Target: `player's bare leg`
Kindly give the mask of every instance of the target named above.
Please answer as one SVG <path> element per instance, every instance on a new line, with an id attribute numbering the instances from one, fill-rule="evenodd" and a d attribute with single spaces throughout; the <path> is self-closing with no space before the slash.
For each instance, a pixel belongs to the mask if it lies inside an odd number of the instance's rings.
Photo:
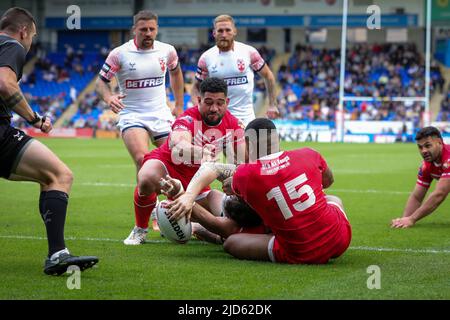
<path id="1" fill-rule="evenodd" d="M 268 247 L 269 243 L 273 236 L 272 234 L 250 234 L 240 233 L 238 234 L 233 234 L 227 238 L 224 244 L 224 249 L 226 252 L 239 259 L 253 260 L 257 260 L 270 261 L 270 257 L 268 251 Z"/>
<path id="2" fill-rule="evenodd" d="M 149 134 L 147 130 L 143 128 L 137 128 L 133 128 L 127 129 L 122 133 L 122 138 L 127 149 L 134 162 L 136 167 L 136 171 L 139 172 L 140 166 L 141 168 L 143 157 L 144 159 L 145 154 L 149 152 L 149 143 L 150 139 Z"/>
<path id="3" fill-rule="evenodd" d="M 73 175 L 69 168 L 49 149 L 42 143 L 36 140 L 32 140 L 24 152 L 13 174 L 7 179 L 15 181 L 37 181 L 41 186 L 41 191 L 58 190 L 69 194 L 73 180 Z"/>
<path id="4" fill-rule="evenodd" d="M 76 257 L 71 255 L 65 245 L 64 236 L 64 228 L 68 202 L 68 197 L 73 181 L 73 175 L 69 168 L 51 151 L 43 144 L 36 140 L 31 140 L 29 144 L 23 149 L 24 151 L 15 169 L 8 179 L 16 181 L 34 181 L 40 183 L 41 191 L 39 205 L 39 209 L 43 220 L 46 227 L 49 251 L 48 256 L 45 263 L 44 272 L 51 275 L 59 275 L 65 272 L 70 265 L 76 265 L 82 270 L 92 267 L 98 262 L 98 258 L 92 256 Z"/>

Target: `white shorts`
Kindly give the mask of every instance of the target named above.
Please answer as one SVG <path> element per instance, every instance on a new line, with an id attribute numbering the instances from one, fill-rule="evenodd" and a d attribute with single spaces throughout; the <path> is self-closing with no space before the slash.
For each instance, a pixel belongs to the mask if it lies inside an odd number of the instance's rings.
<path id="1" fill-rule="evenodd" d="M 153 141 L 163 138 L 167 137 L 170 133 L 174 118 L 169 110 L 162 109 L 157 112 L 140 113 L 132 112 L 127 112 L 125 111 L 120 113 L 119 118 L 117 125 L 121 132 L 122 133 L 128 129 L 133 128 L 142 128 L 148 131 Z"/>
<path id="2" fill-rule="evenodd" d="M 254 113 L 251 115 L 243 117 L 239 116 L 239 117 L 236 116 L 240 122 L 242 122 L 244 126 L 244 128 L 252 121 L 256 118 Z"/>

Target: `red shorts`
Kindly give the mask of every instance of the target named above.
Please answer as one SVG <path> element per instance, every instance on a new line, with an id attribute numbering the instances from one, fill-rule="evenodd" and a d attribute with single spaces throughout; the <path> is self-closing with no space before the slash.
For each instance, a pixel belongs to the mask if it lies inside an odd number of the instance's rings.
<path id="1" fill-rule="evenodd" d="M 339 205 L 333 202 L 329 202 L 326 210 L 331 210 L 331 213 L 335 213 L 338 218 L 338 229 L 334 236 L 325 243 L 325 245 L 321 245 L 320 247 L 309 250 L 307 254 L 302 254 L 287 250 L 281 246 L 275 235 L 270 241 L 268 247 L 269 256 L 273 262 L 297 264 L 325 264 L 331 259 L 341 256 L 349 247 L 351 240 L 352 233 L 350 224 L 344 212 Z"/>
<path id="2" fill-rule="evenodd" d="M 195 174 L 199 168 L 199 166 L 189 166 L 182 164 L 178 164 L 176 165 L 161 152 L 159 148 L 157 148 L 146 154 L 142 162 L 142 166 L 147 160 L 156 160 L 162 163 L 170 177 L 180 180 L 185 190 L 186 190 L 192 178 Z M 212 189 L 208 186 L 202 190 L 196 200 L 204 199 L 211 190 Z"/>

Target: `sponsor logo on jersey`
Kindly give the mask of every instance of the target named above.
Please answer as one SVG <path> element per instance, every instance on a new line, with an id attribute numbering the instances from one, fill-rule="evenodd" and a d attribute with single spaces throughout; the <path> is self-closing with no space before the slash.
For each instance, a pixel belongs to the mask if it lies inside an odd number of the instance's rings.
<path id="1" fill-rule="evenodd" d="M 165 72 L 166 70 L 166 64 L 163 58 L 159 58 L 159 61 L 162 72 Z"/>
<path id="2" fill-rule="evenodd" d="M 164 77 L 156 77 L 154 78 L 150 78 L 138 79 L 134 80 L 132 79 L 130 80 L 126 80 L 126 88 L 129 89 L 134 89 L 149 88 L 156 87 L 160 86 L 164 84 Z"/>
<path id="3" fill-rule="evenodd" d="M 241 76 L 239 77 L 234 77 L 224 78 L 224 80 L 227 84 L 227 86 L 231 86 L 240 85 L 248 84 L 248 80 L 247 76 Z"/>
<path id="4" fill-rule="evenodd" d="M 137 63 L 130 62 L 129 63 L 130 66 L 129 71 L 134 71 L 137 69 L 134 67 L 136 64 Z"/>
<path id="5" fill-rule="evenodd" d="M 237 62 L 238 69 L 241 73 L 245 71 L 245 63 L 243 59 L 238 59 Z"/>
<path id="6" fill-rule="evenodd" d="M 423 166 L 419 167 L 418 176 L 422 177 L 423 176 L 423 172 L 422 167 Z"/>
<path id="7" fill-rule="evenodd" d="M 447 162 L 446 161 L 443 165 L 443 169 L 446 170 L 450 167 L 450 159 L 448 159 Z"/>

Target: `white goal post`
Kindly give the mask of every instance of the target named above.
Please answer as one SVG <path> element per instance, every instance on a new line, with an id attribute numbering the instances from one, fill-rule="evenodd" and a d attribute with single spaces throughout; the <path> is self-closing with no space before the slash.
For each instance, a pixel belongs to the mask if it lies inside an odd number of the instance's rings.
<path id="1" fill-rule="evenodd" d="M 339 100 L 338 109 L 336 113 L 336 138 L 337 142 L 343 142 L 344 140 L 345 127 L 344 114 L 344 103 L 347 101 L 389 101 L 412 102 L 425 102 L 425 109 L 423 121 L 425 126 L 429 126 L 431 122 L 430 109 L 430 74 L 431 52 L 431 10 L 432 0 L 426 0 L 427 9 L 426 12 L 426 32 L 425 65 L 425 97 L 373 97 L 369 96 L 361 97 L 346 97 L 344 89 L 346 64 L 347 25 L 348 11 L 348 0 L 343 0 L 343 12 L 341 42 L 340 80 L 339 89 Z"/>

